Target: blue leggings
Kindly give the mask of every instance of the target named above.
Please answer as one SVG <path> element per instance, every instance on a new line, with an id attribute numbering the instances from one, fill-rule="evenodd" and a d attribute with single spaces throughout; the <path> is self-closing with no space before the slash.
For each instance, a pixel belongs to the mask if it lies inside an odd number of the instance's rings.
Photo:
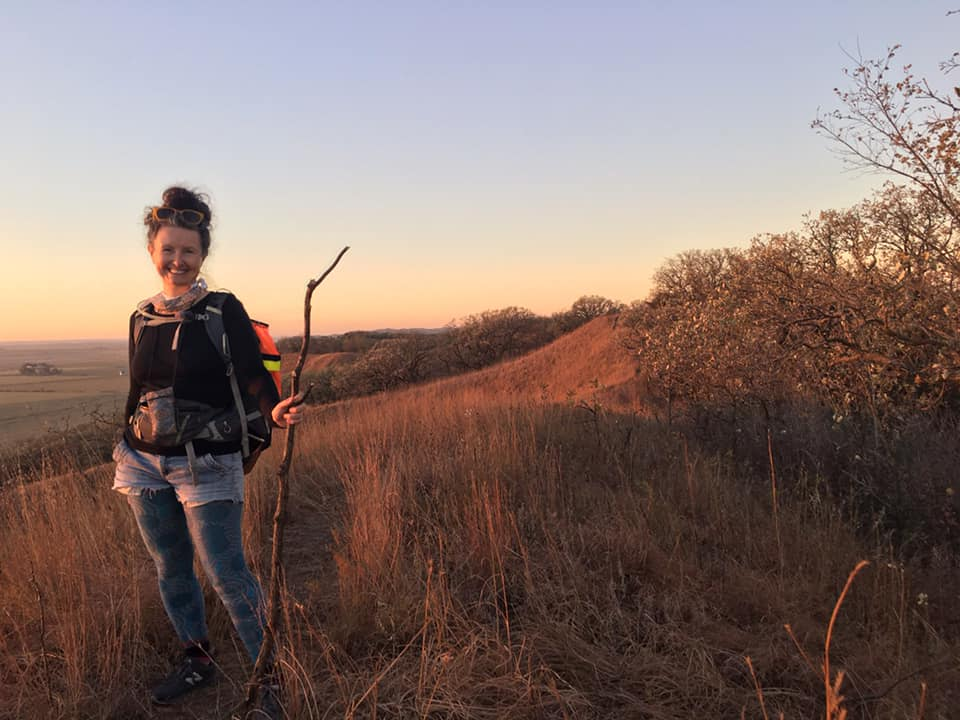
<path id="1" fill-rule="evenodd" d="M 262 641 L 265 622 L 263 594 L 259 583 L 247 567 L 243 552 L 241 528 L 242 504 L 229 501 L 215 501 L 191 507 L 182 506 L 172 489 L 127 496 L 146 546 L 156 565 L 162 602 L 179 638 L 184 645 L 193 645 L 208 638 L 202 592 L 193 567 L 195 548 L 205 572 L 226 608 L 251 660 L 256 660 Z"/>

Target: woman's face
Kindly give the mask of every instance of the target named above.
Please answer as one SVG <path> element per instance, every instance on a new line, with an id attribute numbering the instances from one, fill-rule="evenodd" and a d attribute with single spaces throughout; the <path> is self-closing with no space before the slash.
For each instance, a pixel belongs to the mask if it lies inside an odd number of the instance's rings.
<path id="1" fill-rule="evenodd" d="M 148 246 L 148 250 L 157 271 L 161 278 L 165 294 L 169 296 L 178 296 L 186 292 L 196 280 L 205 257 L 202 252 L 199 231 L 172 225 L 163 225 Z"/>

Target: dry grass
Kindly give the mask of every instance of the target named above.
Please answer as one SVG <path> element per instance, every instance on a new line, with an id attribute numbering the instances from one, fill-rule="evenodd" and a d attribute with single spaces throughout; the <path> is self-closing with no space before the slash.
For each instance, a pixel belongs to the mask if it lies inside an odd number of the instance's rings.
<path id="1" fill-rule="evenodd" d="M 291 718 L 556 718 L 825 717 L 825 677 L 809 668 L 783 623 L 811 656 L 824 656 L 827 627 L 848 574 L 861 558 L 873 561 L 853 582 L 831 634 L 828 679 L 845 672 L 840 694 L 851 718 L 917 718 L 950 718 L 960 686 L 953 559 L 923 568 L 901 565 L 881 542 L 856 537 L 816 484 L 777 496 L 777 516 L 772 512 L 769 479 L 748 477 L 728 458 L 698 450 L 635 411 L 630 362 L 619 357 L 605 318 L 525 359 L 426 386 L 319 409 L 302 432 L 292 485 L 283 661 L 290 690 Z M 162 671 L 175 645 L 158 599 L 152 569 L 122 499 L 109 492 L 110 468 L 106 465 L 0 494 L 0 716 L 31 718 L 225 717 L 246 671 L 223 612 L 211 597 L 212 630 L 228 680 L 162 715 L 144 704 L 146 681 Z M 275 456 L 267 456 L 250 479 L 247 527 L 254 565 L 262 571 Z"/>
<path id="2" fill-rule="evenodd" d="M 352 352 L 333 352 L 308 355 L 303 369 L 304 373 L 312 373 L 319 372 L 328 368 L 351 363 L 360 357 L 360 353 Z M 291 372 L 296 364 L 297 356 L 294 352 L 282 356 L 282 372 L 285 377 Z"/>

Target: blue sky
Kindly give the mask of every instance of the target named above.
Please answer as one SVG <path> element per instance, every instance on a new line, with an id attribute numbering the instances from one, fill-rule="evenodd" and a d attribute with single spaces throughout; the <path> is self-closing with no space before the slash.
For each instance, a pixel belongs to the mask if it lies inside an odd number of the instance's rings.
<path id="1" fill-rule="evenodd" d="M 797 229 L 805 213 L 854 204 L 883 180 L 848 171 L 809 126 L 819 107 L 834 108 L 832 88 L 842 85 L 847 52 L 875 58 L 894 42 L 918 72 L 940 80 L 937 62 L 959 48 L 960 16 L 945 16 L 951 5 L 942 2 L 674 3 L 273 3 L 3 2 L 0 17 L 0 242 L 8 262 L 0 305 L 19 309 L 0 320 L 0 340 L 123 336 L 131 306 L 159 288 L 145 250 L 140 215 L 169 183 L 185 182 L 210 192 L 217 217 L 213 251 L 205 267 L 213 284 L 231 289 L 279 334 L 298 333 L 305 282 L 324 269 L 344 244 L 353 248 L 317 295 L 316 332 L 383 327 L 434 327 L 471 313 L 515 304 L 549 314 L 592 292 L 628 302 L 646 296 L 653 271 L 663 260 L 685 249 L 742 245 L 755 234 Z M 88 313 L 63 315 L 80 298 Z"/>

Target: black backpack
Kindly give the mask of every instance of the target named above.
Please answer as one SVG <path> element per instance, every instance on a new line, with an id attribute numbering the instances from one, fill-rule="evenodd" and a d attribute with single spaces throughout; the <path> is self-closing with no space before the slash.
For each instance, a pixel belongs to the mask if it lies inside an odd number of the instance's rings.
<path id="1" fill-rule="evenodd" d="M 173 398 L 172 387 L 144 393 L 131 420 L 134 434 L 146 442 L 170 446 L 184 445 L 191 470 L 196 481 L 194 439 L 221 441 L 240 440 L 245 474 L 251 471 L 262 451 L 269 447 L 271 440 L 271 426 L 268 418 L 264 418 L 255 399 L 241 390 L 234 370 L 229 341 L 223 321 L 223 305 L 229 293 L 212 292 L 205 295 L 208 299 L 205 308 L 199 312 L 189 309 L 170 315 L 157 314 L 149 303 L 141 303 L 135 311 L 133 334 L 135 346 L 140 340 L 144 327 L 178 323 L 172 345 L 174 351 L 178 349 L 180 325 L 189 322 L 203 322 L 208 336 L 224 362 L 226 374 L 229 379 L 234 402 L 230 408 L 214 408 L 203 403 Z M 266 367 L 273 373 L 278 369 L 280 358 L 278 354 L 268 353 L 261 346 L 261 353 Z"/>

